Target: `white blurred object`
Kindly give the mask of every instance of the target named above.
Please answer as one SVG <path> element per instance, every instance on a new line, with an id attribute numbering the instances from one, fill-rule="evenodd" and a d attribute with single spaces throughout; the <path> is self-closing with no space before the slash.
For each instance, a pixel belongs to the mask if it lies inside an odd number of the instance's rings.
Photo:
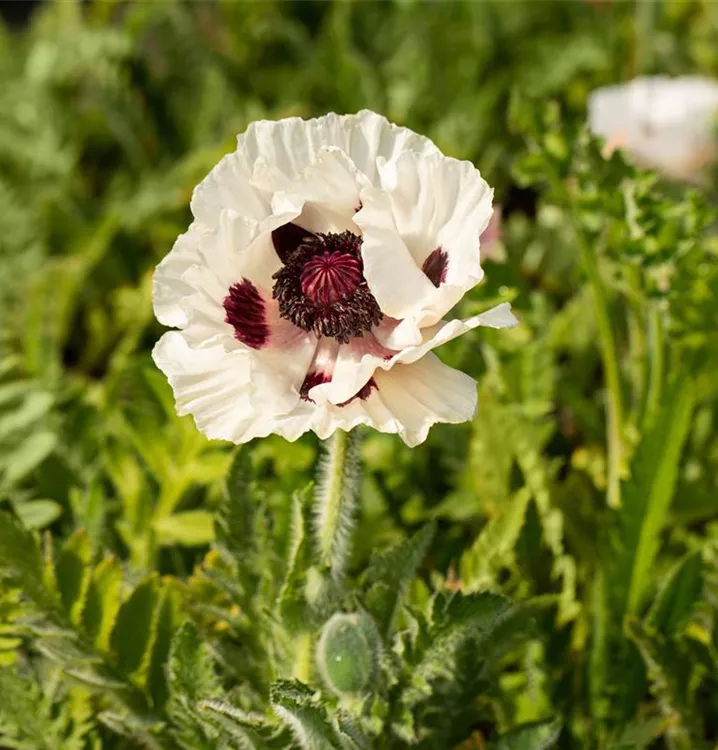
<path id="1" fill-rule="evenodd" d="M 589 97 L 589 127 L 595 133 L 605 138 L 608 154 L 617 148 L 624 148 L 639 166 L 655 169 L 672 179 L 694 182 L 700 179 L 701 170 L 715 158 L 718 151 L 716 136 L 716 117 L 718 113 L 718 82 L 711 79 L 689 76 L 675 78 L 656 76 L 635 79 L 629 83 L 598 89 Z"/>

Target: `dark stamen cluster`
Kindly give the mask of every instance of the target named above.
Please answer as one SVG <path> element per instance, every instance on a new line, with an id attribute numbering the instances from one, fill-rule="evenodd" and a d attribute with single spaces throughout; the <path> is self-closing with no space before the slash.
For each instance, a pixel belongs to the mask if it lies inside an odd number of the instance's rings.
<path id="1" fill-rule="evenodd" d="M 282 268 L 274 275 L 273 297 L 278 301 L 280 315 L 304 330 L 335 339 L 344 344 L 381 322 L 382 313 L 363 276 L 363 264 L 361 256 L 361 238 L 348 231 L 338 234 L 306 234 L 294 250 L 284 255 Z"/>

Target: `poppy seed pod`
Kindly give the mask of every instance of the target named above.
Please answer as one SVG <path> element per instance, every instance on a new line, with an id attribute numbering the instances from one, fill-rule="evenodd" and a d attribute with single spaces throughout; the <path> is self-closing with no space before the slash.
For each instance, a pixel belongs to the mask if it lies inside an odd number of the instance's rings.
<path id="1" fill-rule="evenodd" d="M 378 635 L 372 619 L 364 613 L 350 614 L 337 613 L 328 620 L 323 629 L 317 648 L 317 664 L 322 678 L 327 686 L 337 694 L 364 692 L 370 684 L 376 670 L 378 655 Z"/>

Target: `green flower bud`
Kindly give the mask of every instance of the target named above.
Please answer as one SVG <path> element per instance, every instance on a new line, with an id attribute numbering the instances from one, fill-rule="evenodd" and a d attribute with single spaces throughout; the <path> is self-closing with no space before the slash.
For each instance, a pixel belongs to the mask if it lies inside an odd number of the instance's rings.
<path id="1" fill-rule="evenodd" d="M 317 660 L 320 673 L 326 685 L 337 694 L 362 692 L 367 689 L 376 671 L 378 638 L 375 626 L 371 618 L 365 614 L 348 614 L 336 613 L 325 623 L 317 648 Z"/>

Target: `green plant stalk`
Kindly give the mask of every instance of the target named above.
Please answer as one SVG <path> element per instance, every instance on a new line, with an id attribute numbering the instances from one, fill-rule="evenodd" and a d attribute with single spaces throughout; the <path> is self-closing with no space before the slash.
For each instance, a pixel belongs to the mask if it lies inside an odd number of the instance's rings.
<path id="1" fill-rule="evenodd" d="M 650 370 L 644 418 L 644 424 L 648 426 L 655 417 L 660 405 L 663 386 L 665 365 L 664 358 L 664 346 L 663 327 L 659 308 L 655 305 L 651 305 L 648 312 L 648 325 L 650 356 Z"/>
<path id="2" fill-rule="evenodd" d="M 320 470 L 315 500 L 315 532 L 320 562 L 328 567 L 334 580 L 339 582 L 343 577 L 349 555 L 354 522 L 356 499 L 358 458 L 356 448 L 356 429 L 350 433 L 338 430 L 333 437 Z"/>
<path id="3" fill-rule="evenodd" d="M 584 269 L 588 278 L 593 299 L 598 329 L 599 342 L 606 381 L 608 399 L 607 407 L 607 501 L 610 507 L 620 507 L 620 484 L 624 458 L 623 443 L 623 400 L 615 339 L 611 323 L 607 299 L 596 255 L 586 246 L 577 230 Z"/>
<path id="4" fill-rule="evenodd" d="M 294 646 L 295 655 L 293 671 L 293 678 L 305 684 L 310 684 L 313 659 L 313 643 L 311 633 L 303 633 L 297 636 Z"/>
<path id="5" fill-rule="evenodd" d="M 328 452 L 326 475 L 326 486 L 323 492 L 319 492 L 320 504 L 317 510 L 317 534 L 322 562 L 330 565 L 336 542 L 336 535 L 341 515 L 341 506 L 345 463 L 348 449 L 348 433 L 338 430 L 335 434 Z"/>

